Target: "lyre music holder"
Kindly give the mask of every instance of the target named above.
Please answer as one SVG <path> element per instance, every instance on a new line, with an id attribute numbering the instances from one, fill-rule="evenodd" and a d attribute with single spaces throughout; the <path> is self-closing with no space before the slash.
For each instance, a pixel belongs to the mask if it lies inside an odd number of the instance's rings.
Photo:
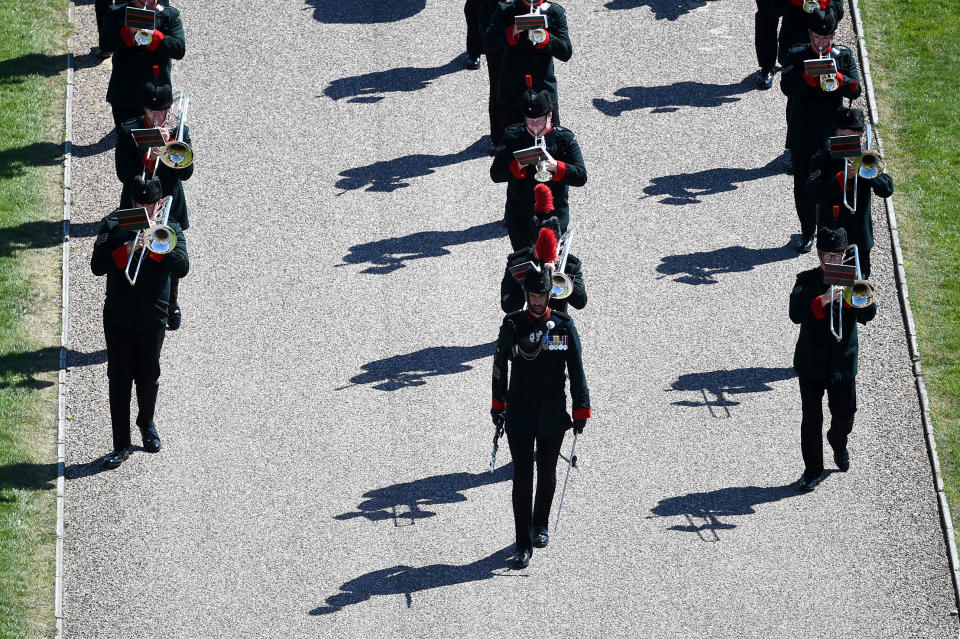
<path id="1" fill-rule="evenodd" d="M 834 75 L 837 73 L 836 62 L 834 58 L 815 58 L 803 60 L 805 71 L 809 76 Z"/>

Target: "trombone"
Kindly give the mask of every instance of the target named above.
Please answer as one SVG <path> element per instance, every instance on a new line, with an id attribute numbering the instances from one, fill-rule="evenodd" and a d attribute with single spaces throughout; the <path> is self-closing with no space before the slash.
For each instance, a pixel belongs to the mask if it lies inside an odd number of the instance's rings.
<path id="1" fill-rule="evenodd" d="M 133 248 L 130 253 L 125 271 L 125 275 L 130 285 L 135 286 L 144 257 L 147 252 L 165 255 L 173 251 L 177 243 L 177 237 L 173 230 L 168 225 L 169 217 L 172 206 L 172 196 L 167 195 L 158 204 L 161 210 L 153 220 L 161 220 L 156 223 L 151 223 L 147 229 L 138 231 L 133 243 Z M 141 238 L 141 233 L 143 238 L 143 247 L 132 276 L 130 270 L 133 263 L 137 244 Z"/>
<path id="2" fill-rule="evenodd" d="M 864 308 L 875 302 L 875 287 L 870 281 L 863 279 L 859 258 L 859 252 L 856 244 L 851 244 L 844 253 L 841 264 L 848 264 L 852 260 L 855 267 L 855 278 L 852 284 L 844 287 L 841 295 L 837 297 L 835 287 L 831 283 L 830 300 L 830 332 L 838 342 L 842 340 L 843 328 L 843 318 L 842 307 L 844 303 L 854 308 Z M 840 307 L 835 310 L 835 305 Z"/>
<path id="3" fill-rule="evenodd" d="M 846 158 L 844 162 L 843 193 L 843 203 L 848 210 L 855 213 L 857 209 L 858 185 L 859 176 L 865 179 L 873 179 L 884 169 L 885 164 L 879 153 L 872 148 L 872 129 L 869 122 L 866 126 L 866 148 L 862 154 L 853 161 L 855 169 L 852 198 L 848 200 L 848 184 L 847 171 L 851 158 Z"/>
<path id="4" fill-rule="evenodd" d="M 573 280 L 564 272 L 569 253 L 572 231 L 569 230 L 561 236 L 560 240 L 561 248 L 557 259 L 554 263 L 554 267 L 551 274 L 552 284 L 551 292 L 554 299 L 566 299 L 571 295 L 574 289 Z"/>
<path id="5" fill-rule="evenodd" d="M 192 148 L 183 141 L 185 127 L 190 101 L 190 96 L 179 90 L 180 95 L 175 117 L 177 122 L 178 133 L 176 139 L 166 143 L 159 153 L 159 160 L 172 169 L 189 167 L 193 162 L 194 156 Z"/>

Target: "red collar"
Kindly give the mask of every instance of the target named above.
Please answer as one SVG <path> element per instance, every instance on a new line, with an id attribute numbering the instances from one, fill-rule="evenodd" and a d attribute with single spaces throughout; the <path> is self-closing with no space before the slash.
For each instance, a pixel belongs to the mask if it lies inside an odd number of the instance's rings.
<path id="1" fill-rule="evenodd" d="M 543 4 L 544 0 L 540 0 L 531 3 L 527 6 L 532 10 L 539 6 Z M 526 5 L 528 3 L 524 2 L 525 6 Z"/>
<path id="2" fill-rule="evenodd" d="M 528 309 L 527 316 L 530 321 L 535 324 L 542 324 L 549 320 L 551 313 L 551 309 L 548 304 L 546 309 L 546 313 L 541 317 L 539 318 L 532 316 Z"/>

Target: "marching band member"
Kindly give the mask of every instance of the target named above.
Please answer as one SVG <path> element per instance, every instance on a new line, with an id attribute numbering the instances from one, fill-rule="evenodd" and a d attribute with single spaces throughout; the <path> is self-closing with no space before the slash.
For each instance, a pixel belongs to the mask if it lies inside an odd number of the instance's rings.
<path id="1" fill-rule="evenodd" d="M 491 179 L 497 183 L 508 182 L 504 222 L 509 234 L 512 247 L 515 251 L 529 245 L 532 212 L 535 208 L 534 188 L 539 183 L 535 176 L 541 172 L 533 167 L 520 165 L 512 152 L 534 146 L 540 137 L 550 158 L 542 168 L 551 176 L 546 184 L 552 193 L 556 216 L 559 220 L 561 232 L 565 232 L 569 221 L 568 186 L 583 186 L 587 180 L 587 174 L 579 145 L 573 132 L 561 126 L 554 126 L 551 122 L 551 104 L 548 92 L 544 90 L 538 93 L 528 88 L 523 107 L 524 123 L 511 126 L 505 132 L 503 145 L 496 153 L 490 171 Z"/>
<path id="2" fill-rule="evenodd" d="M 120 208 L 131 207 L 131 190 L 134 178 L 144 172 L 148 175 L 156 175 L 161 185 L 162 196 L 172 195 L 173 201 L 170 216 L 185 232 L 189 227 L 188 212 L 182 182 L 191 178 L 194 169 L 193 163 L 181 168 L 174 168 L 158 161 L 160 148 L 151 148 L 147 158 L 147 151 L 141 152 L 131 133 L 134 129 L 153 128 L 158 126 L 165 141 L 175 140 L 180 131 L 171 128 L 177 124 L 170 119 L 170 109 L 173 103 L 173 94 L 170 86 L 147 83 L 143 90 L 143 116 L 123 122 L 115 151 L 115 168 L 117 176 L 124 185 L 121 195 Z M 181 324 L 182 316 L 178 301 L 179 279 L 174 275 L 171 284 L 170 313 L 167 325 L 172 330 L 177 330 Z M 192 144 L 188 125 L 184 123 L 183 143 Z"/>
<path id="3" fill-rule="evenodd" d="M 532 238 L 533 246 L 524 248 L 509 255 L 501 285 L 501 308 L 506 314 L 522 309 L 526 300 L 522 285 L 523 276 L 514 275 L 511 268 L 517 268 L 525 264 L 536 264 L 552 269 L 558 257 L 558 243 L 561 236 L 557 217 L 541 218 L 552 211 L 552 195 L 545 185 L 539 184 L 534 188 L 537 199 L 537 217 L 533 218 L 539 222 Z M 564 271 L 574 286 L 569 296 L 562 299 L 552 298 L 549 304 L 554 311 L 567 312 L 568 303 L 578 310 L 583 309 L 588 301 L 580 261 L 574 254 L 568 253 Z"/>
<path id="4" fill-rule="evenodd" d="M 106 99 L 112 106 L 114 121 L 118 129 L 123 122 L 131 118 L 140 116 L 143 106 L 141 100 L 143 88 L 149 82 L 171 85 L 172 59 L 183 59 L 185 52 L 185 37 L 179 11 L 168 6 L 158 5 L 157 0 L 132 0 L 125 3 L 109 6 L 100 32 L 100 48 L 103 53 L 113 53 L 113 68 L 109 82 Z M 144 45 L 137 40 L 138 32 L 125 24 L 127 6 L 155 11 L 155 27 L 153 31 L 145 34 Z M 154 80 L 153 70 L 156 66 L 160 72 L 159 81 Z"/>
<path id="5" fill-rule="evenodd" d="M 842 0 L 756 0 L 757 8 L 755 15 L 755 45 L 759 69 L 757 73 L 757 87 L 763 91 L 772 87 L 774 66 L 778 62 L 784 64 L 786 51 L 791 47 L 808 41 L 807 26 L 809 14 L 815 11 L 829 11 L 834 13 L 838 23 L 844 15 Z M 778 42 L 777 26 L 782 16 Z"/>
<path id="6" fill-rule="evenodd" d="M 134 243 L 134 234 L 118 226 L 117 216 L 113 214 L 102 221 L 91 259 L 91 270 L 95 276 L 107 275 L 103 320 L 108 359 L 107 370 L 113 438 L 113 451 L 106 456 L 104 463 L 107 468 L 117 468 L 130 455 L 130 404 L 132 383 L 136 382 L 138 412 L 136 423 L 141 432 L 144 448 L 149 452 L 159 452 L 161 444 L 154 420 L 160 373 L 160 354 L 163 342 L 171 277 L 183 277 L 188 273 L 189 263 L 184 236 L 177 222 L 168 221 L 168 226 L 176 233 L 177 243 L 172 252 L 162 255 L 150 252 L 143 260 L 135 285 L 128 283 L 125 273 L 130 257 L 137 264 L 139 252 L 146 250 L 141 239 Z M 145 207 L 152 222 L 156 221 L 161 195 L 159 179 L 145 180 L 138 176 L 129 189 L 133 207 Z"/>
<path id="7" fill-rule="evenodd" d="M 875 301 L 862 308 L 851 307 L 844 301 L 831 303 L 831 286 L 824 283 L 823 265 L 840 263 L 848 245 L 846 233 L 843 228 L 833 229 L 821 226 L 816 242 L 822 266 L 798 274 L 796 283 L 790 295 L 789 308 L 790 319 L 800 327 L 793 363 L 799 382 L 802 406 L 801 447 L 805 469 L 799 483 L 799 490 L 806 492 L 812 491 L 823 478 L 822 399 L 826 391 L 831 417 L 831 426 L 826 435 L 834 453 L 834 460 L 840 471 L 848 471 L 850 463 L 846 440 L 853 427 L 856 404 L 855 378 L 858 370 L 858 342 L 857 323 L 866 324 L 876 316 L 877 308 Z M 830 331 L 830 313 L 842 314 L 843 337 L 838 341 Z M 842 300 L 842 287 L 837 287 L 837 298 Z"/>
<path id="8" fill-rule="evenodd" d="M 580 342 L 573 320 L 568 315 L 550 310 L 549 304 L 552 285 L 549 269 L 529 271 L 523 282 L 528 308 L 505 316 L 499 332 L 493 366 L 491 414 L 494 424 L 505 429 L 514 465 L 512 497 L 516 537 L 516 552 L 512 561 L 516 568 L 527 567 L 534 547 L 541 548 L 548 544 L 548 521 L 556 484 L 556 466 L 565 431 L 572 426 L 577 433 L 581 432 L 591 414 L 589 393 L 583 369 Z M 573 422 L 566 409 L 565 370 L 569 376 L 573 407 Z M 533 490 L 535 448 L 537 478 L 536 497 Z"/>
<path id="9" fill-rule="evenodd" d="M 894 193 L 894 182 L 888 173 L 881 172 L 872 178 L 857 176 L 857 168 L 854 162 L 831 158 L 829 149 L 825 148 L 813 155 L 810 162 L 811 172 L 807 187 L 807 194 L 811 201 L 817 204 L 819 226 L 839 226 L 845 229 L 850 242 L 858 246 L 860 263 L 863 276 L 868 279 L 871 272 L 870 252 L 874 244 L 872 216 L 872 194 L 884 199 Z M 857 108 L 841 107 L 837 114 L 835 136 L 863 135 L 866 127 L 863 111 Z M 853 212 L 844 204 L 844 200 L 856 208 Z M 844 175 L 846 171 L 847 194 L 844 193 Z M 833 218 L 835 210 L 838 217 Z"/>
<path id="10" fill-rule="evenodd" d="M 546 91 L 552 105 L 550 111 L 554 125 L 559 124 L 558 94 L 554 68 L 554 58 L 565 63 L 572 57 L 572 45 L 568 34 L 565 10 L 558 4 L 541 0 L 517 0 L 513 2 L 501 2 L 494 11 L 482 41 L 486 51 L 497 50 L 502 51 L 503 55 L 498 84 L 498 96 L 504 127 L 523 122 L 523 109 L 526 88 L 525 77 L 532 76 L 535 91 Z M 547 27 L 541 41 L 535 44 L 532 39 L 541 37 L 536 31 L 517 31 L 515 27 L 515 17 L 537 11 L 547 17 Z"/>
<path id="11" fill-rule="evenodd" d="M 794 197 L 802 234 L 796 245 L 798 252 L 807 253 L 812 249 L 816 227 L 816 211 L 806 195 L 806 183 L 809 177 L 811 156 L 822 147 L 834 129 L 834 120 L 844 98 L 855 99 L 861 94 L 860 80 L 853 53 L 849 49 L 833 43 L 836 27 L 836 18 L 834 12 L 817 12 L 811 14 L 809 21 L 809 43 L 789 49 L 781 82 L 782 91 L 789 99 L 786 147 L 791 151 L 794 167 Z M 820 54 L 835 59 L 837 88 L 826 91 L 820 78 L 808 75 L 803 60 L 820 57 Z"/>

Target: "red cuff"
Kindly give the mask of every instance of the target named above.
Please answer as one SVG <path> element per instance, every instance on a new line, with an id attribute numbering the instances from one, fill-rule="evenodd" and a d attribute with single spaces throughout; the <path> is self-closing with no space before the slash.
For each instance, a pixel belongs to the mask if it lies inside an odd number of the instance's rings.
<path id="1" fill-rule="evenodd" d="M 158 263 L 162 262 L 162 261 L 166 256 L 166 254 L 161 254 L 150 252 L 149 254 L 149 258 Z"/>
<path id="2" fill-rule="evenodd" d="M 836 174 L 836 178 L 835 178 L 837 183 L 841 188 L 843 187 L 844 175 L 845 171 L 841 171 Z"/>
<path id="3" fill-rule="evenodd" d="M 849 84 L 850 90 L 855 93 L 859 91 L 859 84 L 856 80 L 851 80 Z"/>
<path id="4" fill-rule="evenodd" d="M 826 314 L 824 308 L 820 302 L 818 296 L 811 301 L 811 310 L 815 318 L 821 320 L 826 318 Z"/>
<path id="5" fill-rule="evenodd" d="M 506 35 L 507 41 L 510 46 L 516 45 L 519 41 L 519 34 L 516 30 L 514 25 L 509 25 L 506 30 Z"/>
<path id="6" fill-rule="evenodd" d="M 122 40 L 127 47 L 132 47 L 136 46 L 133 36 L 133 31 L 129 26 L 124 26 L 121 30 L 120 34 Z"/>
<path id="7" fill-rule="evenodd" d="M 820 8 L 821 11 L 825 11 L 830 4 L 831 0 L 819 0 L 819 4 Z"/>
<path id="8" fill-rule="evenodd" d="M 497 411 L 501 411 L 506 410 L 507 406 L 505 402 L 501 401 L 494 397 L 492 400 L 492 409 Z"/>
<path id="9" fill-rule="evenodd" d="M 802 76 L 805 81 L 810 87 L 814 87 L 818 86 L 819 82 L 818 77 L 810 76 L 805 70 L 802 75 Z"/>
<path id="10" fill-rule="evenodd" d="M 520 179 L 524 179 L 525 175 L 526 167 L 520 165 L 519 161 L 515 157 L 511 162 L 509 166 L 511 172 L 515 178 Z"/>
<path id="11" fill-rule="evenodd" d="M 591 410 L 588 406 L 585 408 L 580 408 L 574 410 L 572 415 L 574 420 L 587 419 L 592 417 Z"/>
<path id="12" fill-rule="evenodd" d="M 836 77 L 838 81 L 838 88 L 843 86 L 844 82 L 844 78 L 842 74 L 838 72 L 836 75 Z"/>
<path id="13" fill-rule="evenodd" d="M 126 245 L 121 245 L 112 251 L 112 256 L 118 269 L 125 269 L 129 259 L 129 252 Z"/>
<path id="14" fill-rule="evenodd" d="M 539 44 L 535 45 L 535 48 L 540 49 L 542 49 L 546 47 L 549 42 L 550 38 L 550 35 L 548 31 L 544 30 L 544 32 L 546 36 L 544 40 Z"/>
<path id="15" fill-rule="evenodd" d="M 566 166 L 565 162 L 557 161 L 557 170 L 554 175 L 551 181 L 561 181 L 565 177 L 566 171 Z"/>
<path id="16" fill-rule="evenodd" d="M 153 35 L 151 43 L 147 45 L 147 49 L 151 51 L 157 51 L 164 38 L 164 36 L 162 32 L 156 29 L 153 31 Z"/>

